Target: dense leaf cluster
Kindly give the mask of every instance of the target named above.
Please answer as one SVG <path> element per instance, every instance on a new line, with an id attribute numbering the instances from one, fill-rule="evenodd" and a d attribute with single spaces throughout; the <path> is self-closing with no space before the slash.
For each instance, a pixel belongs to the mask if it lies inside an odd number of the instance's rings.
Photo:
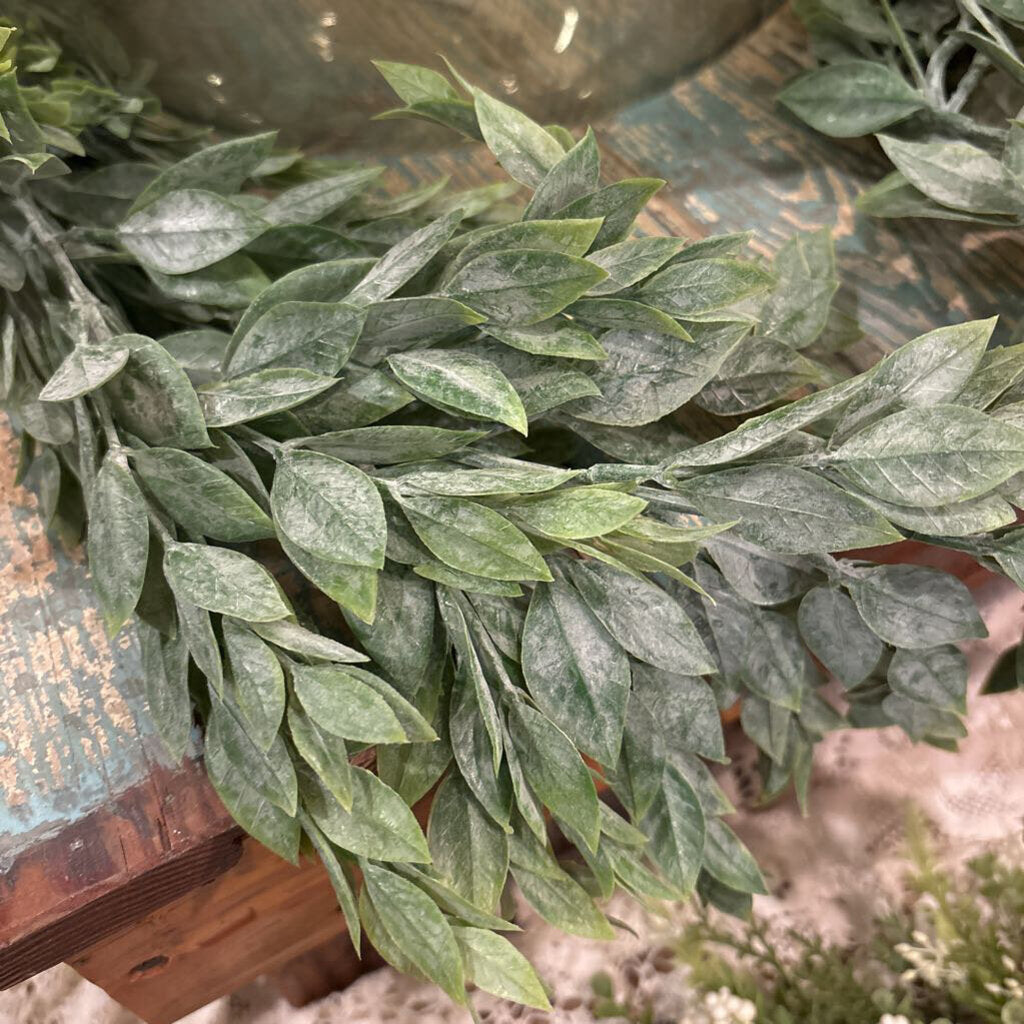
<path id="1" fill-rule="evenodd" d="M 198 713 L 209 776 L 228 809 L 251 834 L 290 860 L 309 844 L 327 867 L 356 945 L 362 926 L 387 960 L 465 1000 L 465 982 L 540 1007 L 547 999 L 527 963 L 498 932 L 515 927 L 499 914 L 508 876 L 544 918 L 577 935 L 611 934 L 595 900 L 620 886 L 644 898 L 702 897 L 736 911 L 765 887 L 755 862 L 721 817 L 732 809 L 707 766 L 726 759 L 719 711 L 742 697 L 742 725 L 763 752 L 767 792 L 806 783 L 814 741 L 838 726 L 899 724 L 914 738 L 953 747 L 961 733 L 967 672 L 954 642 L 985 633 L 967 591 L 955 578 L 934 570 L 829 556 L 919 533 L 982 546 L 1019 580 L 1023 545 L 1012 530 L 1024 464 L 1024 347 L 986 352 L 991 322 L 946 327 L 915 340 L 860 377 L 842 379 L 826 358 L 852 335 L 833 310 L 835 262 L 827 233 L 797 235 L 767 267 L 743 258 L 745 235 L 694 241 L 632 236 L 633 221 L 662 182 L 640 178 L 601 185 L 595 137 L 543 127 L 496 99 L 424 68 L 381 64 L 410 116 L 433 117 L 483 141 L 530 201 L 512 206 L 507 183 L 450 195 L 442 182 L 393 196 L 372 191 L 379 171 L 275 150 L 273 134 L 219 142 L 178 158 L 190 135 L 130 84 L 117 88 L 58 53 L 31 63 L 14 36 L 5 50 L 20 66 L 2 76 L 4 125 L 2 383 L 47 520 L 72 540 L 86 521 L 89 563 L 110 632 L 137 615 L 150 711 L 171 752 L 183 756 Z M 346 631 L 317 626 L 309 610 L 326 599 L 344 613 Z M 846 686 L 847 716 L 822 696 L 823 666 Z M 409 808 L 437 785 L 425 832 Z M 558 860 L 550 833 L 554 827 L 583 860 Z M 352 764 L 352 754 L 374 750 L 376 772 Z M 618 810 L 597 799 L 599 782 L 611 786 Z"/>
<path id="2" fill-rule="evenodd" d="M 917 216 L 1008 226 L 1024 224 L 1024 58 L 1024 5 L 1018 0 L 831 0 L 799 0 L 794 6 L 809 30 L 820 67 L 801 76 L 783 91 L 780 101 L 813 128 L 832 137 L 846 138 L 874 133 L 895 170 L 858 199 L 863 211 L 882 217 Z"/>

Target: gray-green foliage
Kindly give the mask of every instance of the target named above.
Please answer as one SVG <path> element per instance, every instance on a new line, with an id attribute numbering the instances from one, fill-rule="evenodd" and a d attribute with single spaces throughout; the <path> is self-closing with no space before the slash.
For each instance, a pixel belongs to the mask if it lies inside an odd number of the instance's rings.
<path id="1" fill-rule="evenodd" d="M 962 727 L 963 665 L 954 643 L 984 631 L 965 588 L 946 574 L 829 554 L 898 540 L 922 523 L 939 525 L 1020 581 L 1019 541 L 989 535 L 1024 464 L 1024 431 L 1004 408 L 998 362 L 982 355 L 992 324 L 962 325 L 924 336 L 864 375 L 840 382 L 815 353 L 837 285 L 831 239 L 823 232 L 795 236 L 770 266 L 744 259 L 741 234 L 700 242 L 630 237 L 635 216 L 661 183 L 647 178 L 602 185 L 593 133 L 578 142 L 429 69 L 383 64 L 406 109 L 484 139 L 512 177 L 535 191 L 524 207 L 509 205 L 505 186 L 444 197 L 435 186 L 389 200 L 369 191 L 379 172 L 277 153 L 268 134 L 197 149 L 187 128 L 129 87 L 70 108 L 38 100 L 60 87 L 39 71 L 8 78 L 0 98 L 0 249 L 25 266 L 3 278 L 3 388 L 54 527 L 74 539 L 88 518 L 88 554 L 108 629 L 139 615 L 152 717 L 175 757 L 187 750 L 195 708 L 205 728 L 207 769 L 226 807 L 256 839 L 294 860 L 304 833 L 323 858 L 354 936 L 361 925 L 386 958 L 463 998 L 465 982 L 542 1007 L 546 997 L 523 959 L 489 930 L 510 927 L 496 913 L 510 875 L 542 917 L 574 933 L 606 938 L 612 930 L 594 900 L 619 885 L 644 898 L 700 897 L 735 910 L 764 886 L 751 857 L 721 819 L 731 809 L 705 764 L 726 759 L 719 709 L 743 697 L 743 726 L 762 751 L 766 790 L 805 789 L 813 742 L 848 721 L 822 694 L 816 659 L 843 682 L 852 724 L 900 724 L 915 737 L 948 747 Z M 717 413 L 748 418 L 698 444 L 685 433 L 689 414 L 720 424 Z M 342 607 L 348 634 L 321 633 L 311 610 L 329 600 Z M 548 821 L 584 858 L 567 872 L 548 836 Z M 425 836 L 408 806 L 441 782 Z M 625 809 L 621 818 L 599 801 L 593 772 L 601 773 Z M 377 774 L 349 764 L 350 753 L 377 744 Z M 55 50 L 60 68 L 86 82 L 82 69 Z"/>
<path id="2" fill-rule="evenodd" d="M 867 212 L 880 217 L 916 216 L 1010 226 L 1024 224 L 1024 129 L 1019 118 L 1024 92 L 1020 4 L 978 0 L 931 0 L 926 6 L 903 0 L 843 4 L 828 0 L 802 0 L 795 7 L 808 28 L 819 65 L 785 87 L 779 99 L 795 115 L 828 137 L 847 138 L 875 133 L 894 170 L 860 197 L 859 206 Z"/>

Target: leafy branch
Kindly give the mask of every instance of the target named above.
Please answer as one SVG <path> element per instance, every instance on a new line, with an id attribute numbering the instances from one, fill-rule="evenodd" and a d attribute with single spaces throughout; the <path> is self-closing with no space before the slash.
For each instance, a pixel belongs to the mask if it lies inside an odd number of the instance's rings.
<path id="1" fill-rule="evenodd" d="M 638 178 L 602 185 L 596 137 L 544 126 L 463 82 L 421 67 L 378 65 L 406 106 L 386 116 L 430 117 L 484 142 L 513 181 L 448 195 L 438 184 L 394 195 L 376 189 L 381 171 L 277 149 L 273 132 L 199 147 L 197 131 L 164 115 L 152 97 L 106 79 L 47 38 L 8 36 L 0 105 L 5 126 L 0 231 L 2 385 L 47 522 L 70 542 L 86 533 L 92 578 L 111 635 L 135 618 L 151 715 L 171 753 L 183 757 L 198 715 L 209 777 L 229 811 L 256 838 L 291 861 L 311 845 L 329 873 L 357 949 L 362 928 L 387 960 L 465 1001 L 465 982 L 537 1007 L 548 1001 L 530 966 L 499 933 L 515 927 L 498 913 L 509 876 L 542 917 L 572 933 L 605 938 L 612 929 L 594 901 L 620 886 L 642 898 L 675 900 L 691 893 L 738 914 L 765 885 L 754 860 L 722 818 L 732 810 L 708 766 L 727 759 L 719 712 L 742 698 L 741 724 L 762 751 L 766 793 L 806 786 L 814 742 L 832 728 L 898 724 L 914 738 L 950 747 L 962 733 L 967 670 L 955 642 L 985 633 L 966 588 L 945 573 L 828 554 L 922 535 L 977 550 L 1020 582 L 1019 476 L 1024 470 L 1020 347 L 987 352 L 991 320 L 931 331 L 854 379 L 836 372 L 834 354 L 858 335 L 834 310 L 835 259 L 827 231 L 796 235 L 768 267 L 743 258 L 746 235 L 683 240 L 633 236 L 634 220 L 662 182 Z M 845 686 L 845 711 L 822 696 L 823 666 Z M 409 808 L 434 791 L 425 833 Z M 558 833 L 581 861 L 556 856 Z"/>
<path id="2" fill-rule="evenodd" d="M 916 216 L 1008 226 L 1024 224 L 1024 63 L 1021 52 L 1024 11 L 1019 4 L 1000 0 L 940 0 L 923 6 L 906 0 L 860 0 L 850 3 L 833 0 L 802 0 L 795 5 L 810 34 L 813 49 L 821 65 L 796 79 L 779 95 L 782 103 L 814 129 L 832 137 L 845 138 L 874 134 L 895 170 L 859 197 L 858 206 L 871 215 L 886 217 Z"/>

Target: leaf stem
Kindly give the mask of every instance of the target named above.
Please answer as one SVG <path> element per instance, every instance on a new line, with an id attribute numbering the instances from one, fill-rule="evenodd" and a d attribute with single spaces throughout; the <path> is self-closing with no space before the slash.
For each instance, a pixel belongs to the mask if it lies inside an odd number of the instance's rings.
<path id="1" fill-rule="evenodd" d="M 897 44 L 907 63 L 916 84 L 926 95 L 930 95 L 929 86 L 919 60 L 912 47 L 901 24 L 895 16 L 888 0 L 878 0 L 881 6 L 886 19 L 895 36 Z"/>

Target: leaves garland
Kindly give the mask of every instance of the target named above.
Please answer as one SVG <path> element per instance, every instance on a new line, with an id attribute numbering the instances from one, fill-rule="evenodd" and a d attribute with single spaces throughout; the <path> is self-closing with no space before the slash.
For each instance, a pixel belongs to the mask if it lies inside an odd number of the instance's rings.
<path id="1" fill-rule="evenodd" d="M 858 208 L 879 217 L 915 216 L 1016 227 L 1024 223 L 1024 36 L 1024 7 L 1012 0 L 940 0 L 923 4 L 906 0 L 801 0 L 793 6 L 810 32 L 812 47 L 821 65 L 794 80 L 781 92 L 780 101 L 801 120 L 829 137 L 846 138 L 874 134 L 895 170 L 858 197 Z"/>
<path id="2" fill-rule="evenodd" d="M 683 242 L 632 236 L 632 222 L 660 181 L 599 182 L 596 139 L 545 128 L 478 90 L 424 68 L 381 64 L 410 116 L 434 118 L 486 143 L 509 175 L 533 191 L 524 209 L 504 184 L 450 195 L 435 187 L 386 198 L 369 191 L 377 172 L 278 150 L 268 134 L 206 146 L 131 84 L 118 85 L 41 35 L 8 35 L 2 105 L 2 387 L 49 525 L 72 542 L 87 528 L 90 565 L 109 632 L 136 616 L 151 713 L 171 752 L 181 757 L 198 713 L 211 783 L 244 829 L 291 861 L 307 839 L 325 864 L 357 948 L 362 927 L 388 961 L 465 1001 L 465 982 L 543 1008 L 548 1001 L 528 965 L 503 938 L 499 899 L 509 875 L 541 916 L 571 933 L 605 938 L 611 928 L 594 901 L 620 886 L 644 899 L 682 898 L 691 893 L 736 912 L 765 887 L 754 861 L 723 820 L 731 808 L 706 765 L 726 758 L 719 713 L 742 697 L 742 726 L 762 751 L 766 793 L 806 788 L 813 743 L 833 728 L 899 724 L 914 738 L 952 748 L 960 734 L 967 672 L 952 643 L 985 633 L 965 587 L 935 569 L 873 564 L 828 553 L 923 534 L 977 551 L 1018 579 L 1014 519 L 1024 448 L 1014 380 L 1024 374 L 1021 356 L 984 354 L 991 321 L 926 334 L 858 377 L 841 380 L 828 362 L 836 280 L 828 234 L 797 235 L 768 267 L 743 259 L 744 235 Z M 321 630 L 307 611 L 311 590 L 340 605 L 349 633 Z M 822 665 L 845 686 L 846 713 L 822 696 Z M 409 807 L 439 783 L 425 835 Z M 549 825 L 577 850 L 583 862 L 556 858 Z M 375 773 L 349 761 L 373 745 Z M 618 810 L 599 800 L 595 779 L 609 785 Z"/>

